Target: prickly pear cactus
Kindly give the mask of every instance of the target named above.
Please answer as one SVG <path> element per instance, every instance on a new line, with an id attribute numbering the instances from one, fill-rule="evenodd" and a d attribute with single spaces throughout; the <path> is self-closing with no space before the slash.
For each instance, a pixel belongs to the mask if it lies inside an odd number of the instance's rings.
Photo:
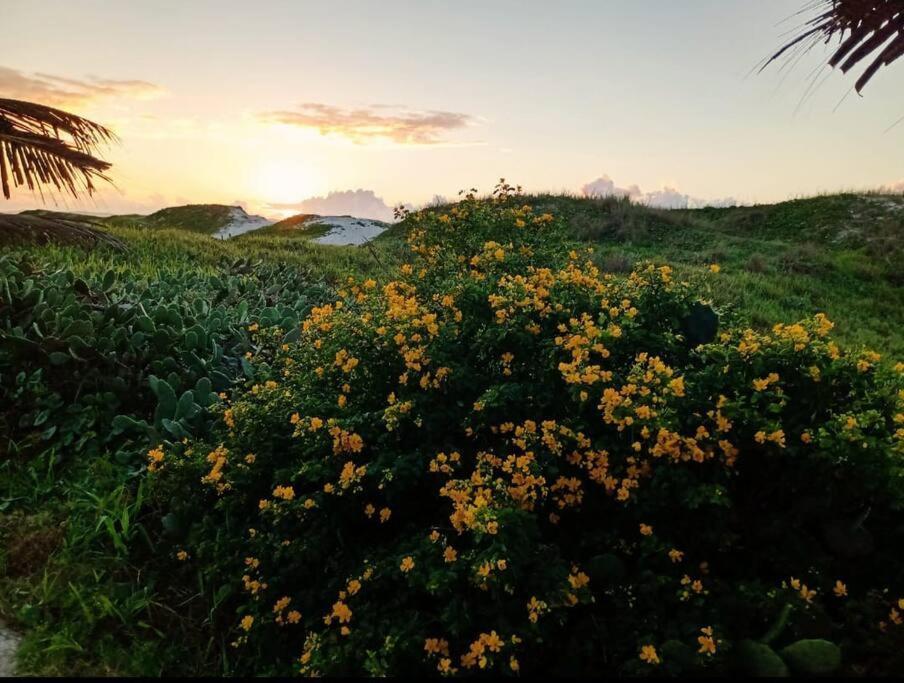
<path id="1" fill-rule="evenodd" d="M 781 650 L 781 657 L 795 674 L 814 675 L 828 675 L 834 673 L 841 666 L 841 650 L 837 645 L 829 641 L 820 639 L 804 639 L 795 642 Z"/>
<path id="2" fill-rule="evenodd" d="M 751 640 L 744 640 L 737 644 L 736 659 L 739 670 L 746 675 L 754 677 L 789 677 L 789 671 L 787 666 L 780 656 L 768 645 Z"/>

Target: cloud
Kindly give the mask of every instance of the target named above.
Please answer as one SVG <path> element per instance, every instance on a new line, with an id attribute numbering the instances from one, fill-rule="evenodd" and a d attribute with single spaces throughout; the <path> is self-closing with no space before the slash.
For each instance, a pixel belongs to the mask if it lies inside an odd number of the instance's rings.
<path id="1" fill-rule="evenodd" d="M 624 197 L 639 197 L 642 193 L 637 185 L 633 185 L 628 188 L 624 188 L 616 187 L 614 181 L 607 175 L 605 174 L 600 177 L 582 186 L 581 190 L 582 194 L 588 197 L 597 197 L 602 198 L 611 196 Z"/>
<path id="2" fill-rule="evenodd" d="M 684 209 L 688 208 L 690 197 L 673 188 L 667 186 L 662 189 L 643 194 L 641 198 L 642 203 L 654 208 L 675 209 Z"/>
<path id="3" fill-rule="evenodd" d="M 733 197 L 728 197 L 716 199 L 705 199 L 697 198 L 681 192 L 676 188 L 665 186 L 661 189 L 648 192 L 643 192 L 636 183 L 626 188 L 618 187 L 610 177 L 606 174 L 582 186 L 581 193 L 588 197 L 617 197 L 628 198 L 633 202 L 643 204 L 654 208 L 673 209 L 700 208 L 708 206 L 721 207 L 736 206 L 739 202 Z"/>
<path id="4" fill-rule="evenodd" d="M 81 106 L 100 99 L 109 98 L 151 99 L 160 95 L 165 91 L 159 86 L 142 80 L 114 80 L 91 77 L 81 80 L 41 73 L 28 74 L 11 68 L 0 66 L 0 90 L 7 98 L 32 101 L 51 106 L 62 107 Z"/>
<path id="5" fill-rule="evenodd" d="M 322 135 L 336 135 L 344 137 L 357 144 L 361 144 L 378 139 L 386 139 L 398 144 L 413 145 L 428 145 L 443 142 L 444 133 L 476 124 L 476 119 L 469 115 L 457 112 L 412 110 L 403 107 L 380 105 L 350 109 L 319 103 L 304 103 L 296 111 L 273 111 L 260 114 L 259 118 L 266 122 L 282 124 L 315 130 Z"/>
<path id="6" fill-rule="evenodd" d="M 358 190 L 335 191 L 329 192 L 326 196 L 312 197 L 296 203 L 272 203 L 267 205 L 268 209 L 280 211 L 292 210 L 301 213 L 309 213 L 323 215 L 349 215 L 357 217 L 388 221 L 393 221 L 393 209 L 389 206 L 371 190 L 357 189 Z"/>

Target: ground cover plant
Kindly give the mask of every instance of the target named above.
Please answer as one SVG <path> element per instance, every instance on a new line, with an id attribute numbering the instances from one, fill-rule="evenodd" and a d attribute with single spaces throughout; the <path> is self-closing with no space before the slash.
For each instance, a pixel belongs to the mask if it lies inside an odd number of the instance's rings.
<path id="1" fill-rule="evenodd" d="M 719 325 L 719 311 L 705 302 L 719 286 L 717 264 L 694 286 L 679 281 L 670 267 L 646 263 L 623 277 L 601 271 L 554 214 L 536 210 L 503 184 L 489 201 L 469 196 L 451 208 L 407 217 L 410 258 L 392 279 L 354 278 L 304 320 L 297 338 L 263 320 L 250 324 L 256 344 L 246 382 L 210 408 L 217 418 L 208 434 L 182 440 L 163 438 L 148 449 L 149 495 L 169 529 L 171 569 L 179 577 L 200 576 L 217 598 L 230 633 L 230 672 L 285 674 L 643 674 L 678 673 L 820 674 L 901 672 L 904 577 L 898 555 L 903 533 L 901 467 L 904 412 L 903 368 L 864 348 L 843 349 L 833 341 L 833 323 L 822 314 L 762 331 Z"/>

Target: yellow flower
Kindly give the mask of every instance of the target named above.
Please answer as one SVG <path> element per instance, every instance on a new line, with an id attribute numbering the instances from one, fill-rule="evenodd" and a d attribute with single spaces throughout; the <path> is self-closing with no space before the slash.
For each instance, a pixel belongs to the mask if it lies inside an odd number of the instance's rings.
<path id="1" fill-rule="evenodd" d="M 451 666 L 451 658 L 445 657 L 438 662 L 437 669 L 442 673 L 454 674 L 458 670 Z"/>
<path id="2" fill-rule="evenodd" d="M 148 460 L 148 464 L 147 468 L 149 472 L 155 472 L 160 466 L 165 457 L 162 445 L 158 445 L 156 448 L 149 450 L 147 456 Z"/>
<path id="3" fill-rule="evenodd" d="M 382 524 L 388 521 L 392 513 L 388 507 L 385 507 L 380 510 L 380 520 Z"/>
<path id="4" fill-rule="evenodd" d="M 548 606 L 546 602 L 537 599 L 536 596 L 532 596 L 529 602 L 527 604 L 528 616 L 530 623 L 537 623 L 539 616 L 547 610 Z"/>
<path id="5" fill-rule="evenodd" d="M 653 534 L 653 527 L 649 525 L 641 523 L 640 526 L 640 531 L 641 535 L 645 536 L 649 536 Z"/>
<path id="6" fill-rule="evenodd" d="M 177 559 L 181 561 L 185 561 L 189 558 L 189 554 L 183 549 L 184 550 L 179 550 L 176 555 Z"/>
<path id="7" fill-rule="evenodd" d="M 682 561 L 684 556 L 684 552 L 676 549 L 671 549 L 668 554 L 669 557 L 672 562 L 675 563 Z"/>
<path id="8" fill-rule="evenodd" d="M 645 662 L 652 665 L 658 665 L 660 661 L 656 648 L 651 644 L 641 646 L 640 659 Z"/>
<path id="9" fill-rule="evenodd" d="M 294 500 L 295 493 L 292 486 L 276 486 L 272 493 L 273 497 L 282 499 L 288 501 Z"/>
<path id="10" fill-rule="evenodd" d="M 411 556 L 407 556 L 402 559 L 400 564 L 400 568 L 403 573 L 408 573 L 414 566 L 414 561 Z"/>
<path id="11" fill-rule="evenodd" d="M 848 593 L 846 585 L 840 580 L 836 580 L 835 584 L 833 588 L 833 593 L 838 597 L 847 597 Z"/>
<path id="12" fill-rule="evenodd" d="M 350 622 L 352 615 L 352 611 L 341 599 L 333 605 L 331 616 L 337 618 L 341 624 Z"/>
<path id="13" fill-rule="evenodd" d="M 448 641 L 441 638 L 427 638 L 425 640 L 424 649 L 427 654 L 439 654 L 448 655 L 449 653 Z"/>
<path id="14" fill-rule="evenodd" d="M 713 635 L 713 631 L 711 627 L 705 627 L 701 629 L 702 635 L 698 636 L 697 640 L 700 646 L 697 652 L 711 656 L 716 652 L 716 644 L 712 636 Z"/>
<path id="15" fill-rule="evenodd" d="M 709 266 L 709 270 L 713 273 L 719 273 L 721 269 L 719 264 L 714 263 Z"/>
<path id="16" fill-rule="evenodd" d="M 573 590 L 577 590 L 589 584 L 590 580 L 588 575 L 582 572 L 578 571 L 577 572 L 569 575 L 568 577 L 568 581 Z M 573 567 L 573 571 L 577 570 Z"/>
<path id="17" fill-rule="evenodd" d="M 254 621 L 254 617 L 250 615 L 245 615 L 242 619 L 240 623 L 241 628 L 247 632 L 252 628 Z"/>
<path id="18" fill-rule="evenodd" d="M 447 546 L 444 551 L 443 555 L 445 563 L 454 563 L 457 559 L 457 551 L 451 546 Z"/>

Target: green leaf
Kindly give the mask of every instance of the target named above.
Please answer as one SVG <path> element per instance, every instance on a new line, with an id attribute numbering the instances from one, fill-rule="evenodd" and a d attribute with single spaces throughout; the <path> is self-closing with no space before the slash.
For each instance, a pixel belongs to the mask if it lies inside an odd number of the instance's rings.
<path id="1" fill-rule="evenodd" d="M 68 362 L 71 358 L 69 354 L 57 351 L 50 353 L 48 357 L 52 365 L 59 366 L 64 364 Z"/>
<path id="2" fill-rule="evenodd" d="M 186 418 L 190 419 L 195 417 L 200 412 L 201 407 L 195 403 L 195 398 L 193 390 L 188 390 L 183 393 L 178 402 L 175 413 L 175 418 L 178 419 Z"/>

